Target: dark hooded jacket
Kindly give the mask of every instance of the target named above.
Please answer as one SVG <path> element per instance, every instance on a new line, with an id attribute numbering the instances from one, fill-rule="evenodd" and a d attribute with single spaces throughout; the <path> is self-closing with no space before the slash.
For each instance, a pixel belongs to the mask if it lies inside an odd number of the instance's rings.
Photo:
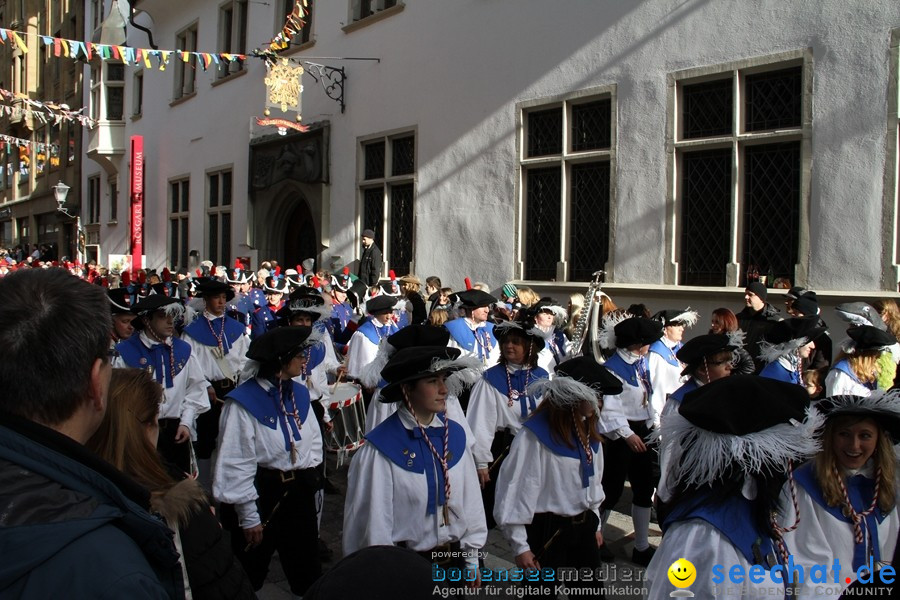
<path id="1" fill-rule="evenodd" d="M 0 557 L 0 598 L 110 598 L 152 599 L 183 598 L 182 576 L 170 531 L 162 521 L 149 513 L 149 492 L 75 441 L 60 433 L 33 422 L 3 413 L 0 417 Z"/>
<path id="2" fill-rule="evenodd" d="M 739 328 L 745 332 L 744 347 L 753 359 L 757 368 L 757 373 L 766 364 L 759 359 L 760 350 L 759 344 L 776 322 L 783 320 L 783 316 L 781 312 L 767 302 L 762 309 L 757 312 L 748 306 L 736 315 L 738 322 Z"/>

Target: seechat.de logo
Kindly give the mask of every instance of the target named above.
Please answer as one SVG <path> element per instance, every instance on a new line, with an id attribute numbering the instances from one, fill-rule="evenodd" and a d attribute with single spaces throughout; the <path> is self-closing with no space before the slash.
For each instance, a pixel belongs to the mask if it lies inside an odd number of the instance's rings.
<path id="1" fill-rule="evenodd" d="M 695 595 L 687 589 L 694 583 L 697 573 L 696 569 L 692 563 L 684 558 L 680 558 L 669 566 L 667 573 L 669 581 L 674 587 L 679 588 L 670 592 L 670 597 L 692 597 Z"/>

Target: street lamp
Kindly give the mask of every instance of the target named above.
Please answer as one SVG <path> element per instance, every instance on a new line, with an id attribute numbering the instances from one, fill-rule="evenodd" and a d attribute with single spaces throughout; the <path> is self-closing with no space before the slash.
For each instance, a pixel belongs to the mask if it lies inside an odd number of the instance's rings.
<path id="1" fill-rule="evenodd" d="M 68 213 L 64 206 L 70 187 L 61 181 L 51 188 L 54 190 L 54 196 L 58 206 L 57 210 L 65 214 L 71 218 L 75 216 Z"/>
<path id="2" fill-rule="evenodd" d="M 60 180 L 56 185 L 52 187 L 57 205 L 57 211 L 64 214 L 70 218 L 76 219 L 76 262 L 80 264 L 82 261 L 82 238 L 83 234 L 80 224 L 80 214 L 72 215 L 64 206 L 69 192 L 71 188 Z"/>

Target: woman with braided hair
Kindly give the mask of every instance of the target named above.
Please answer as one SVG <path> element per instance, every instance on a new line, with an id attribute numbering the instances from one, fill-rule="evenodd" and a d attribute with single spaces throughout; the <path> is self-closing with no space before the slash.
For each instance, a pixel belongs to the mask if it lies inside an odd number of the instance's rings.
<path id="1" fill-rule="evenodd" d="M 460 390 L 448 388 L 448 384 L 465 378 L 444 379 L 448 373 L 480 368 L 480 359 L 460 359 L 460 349 L 434 346 L 415 346 L 398 350 L 380 372 L 387 385 L 381 389 L 380 402 L 401 402 L 397 411 L 366 435 L 367 442 L 354 456 L 350 465 L 344 514 L 343 543 L 345 556 L 369 545 L 394 545 L 410 548 L 444 569 L 453 567 L 471 569 L 468 579 L 470 585 L 476 588 L 479 551 L 486 542 L 487 530 L 475 466 L 462 426 L 445 416 L 447 394 L 459 395 Z"/>
<path id="2" fill-rule="evenodd" d="M 604 497 L 602 478 L 604 461 L 598 425 L 604 395 L 622 393 L 622 383 L 591 357 L 577 357 L 557 365 L 555 378 L 540 380 L 529 387 L 529 394 L 542 394 L 543 400 L 513 441 L 509 456 L 501 468 L 497 482 L 494 518 L 509 541 L 514 552 L 517 566 L 526 570 L 564 567 L 597 569 L 600 565 L 599 547 L 602 540 L 599 510 Z M 598 582 L 584 582 L 579 596 L 595 598 L 602 596 Z"/>
<path id="3" fill-rule="evenodd" d="M 858 568 L 877 570 L 891 561 L 900 529 L 897 505 L 896 458 L 893 447 L 900 439 L 900 391 L 893 390 L 888 392 L 874 391 L 868 396 L 832 396 L 818 403 L 815 408 L 826 420 L 822 437 L 822 449 L 815 458 L 795 471 L 796 487 L 793 498 L 787 485 L 783 491 L 781 503 L 787 523 L 797 522 L 797 528 L 785 534 L 785 542 L 794 558 L 794 565 L 803 566 L 807 577 L 798 584 L 797 598 L 838 598 L 840 593 L 823 594 L 822 587 L 808 578 L 810 568 L 816 564 L 829 565 L 828 582 L 838 581 L 842 586 L 856 579 Z M 840 573 L 831 572 L 836 560 L 840 565 Z M 872 579 L 881 583 L 876 573 Z"/>

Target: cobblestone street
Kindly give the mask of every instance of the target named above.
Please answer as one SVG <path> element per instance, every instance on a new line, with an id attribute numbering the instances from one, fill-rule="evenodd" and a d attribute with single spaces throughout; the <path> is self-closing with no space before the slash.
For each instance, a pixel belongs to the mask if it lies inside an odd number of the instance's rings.
<path id="1" fill-rule="evenodd" d="M 606 597 L 617 600 L 636 600 L 643 597 L 644 569 L 629 562 L 633 545 L 633 533 L 629 511 L 631 498 L 630 489 L 626 486 L 621 501 L 611 516 L 604 530 L 609 548 L 615 553 L 615 563 L 605 563 L 600 576 L 607 578 Z M 341 543 L 343 516 L 343 493 L 346 487 L 349 462 L 334 470 L 335 456 L 328 454 L 329 478 L 342 493 L 326 496 L 320 536 L 334 553 L 332 560 L 323 564 L 323 571 L 327 571 L 342 558 Z M 503 535 L 496 529 L 489 533 L 486 551 L 485 567 L 496 571 L 515 568 L 514 557 Z M 258 595 L 261 600 L 288 600 L 292 597 L 280 563 L 276 554 L 266 583 Z M 483 590 L 474 597 L 517 597 L 514 584 L 491 583 L 485 584 L 485 588 L 500 588 L 500 594 L 494 594 Z M 650 540 L 653 547 L 659 544 L 661 533 L 656 523 L 651 523 Z"/>

